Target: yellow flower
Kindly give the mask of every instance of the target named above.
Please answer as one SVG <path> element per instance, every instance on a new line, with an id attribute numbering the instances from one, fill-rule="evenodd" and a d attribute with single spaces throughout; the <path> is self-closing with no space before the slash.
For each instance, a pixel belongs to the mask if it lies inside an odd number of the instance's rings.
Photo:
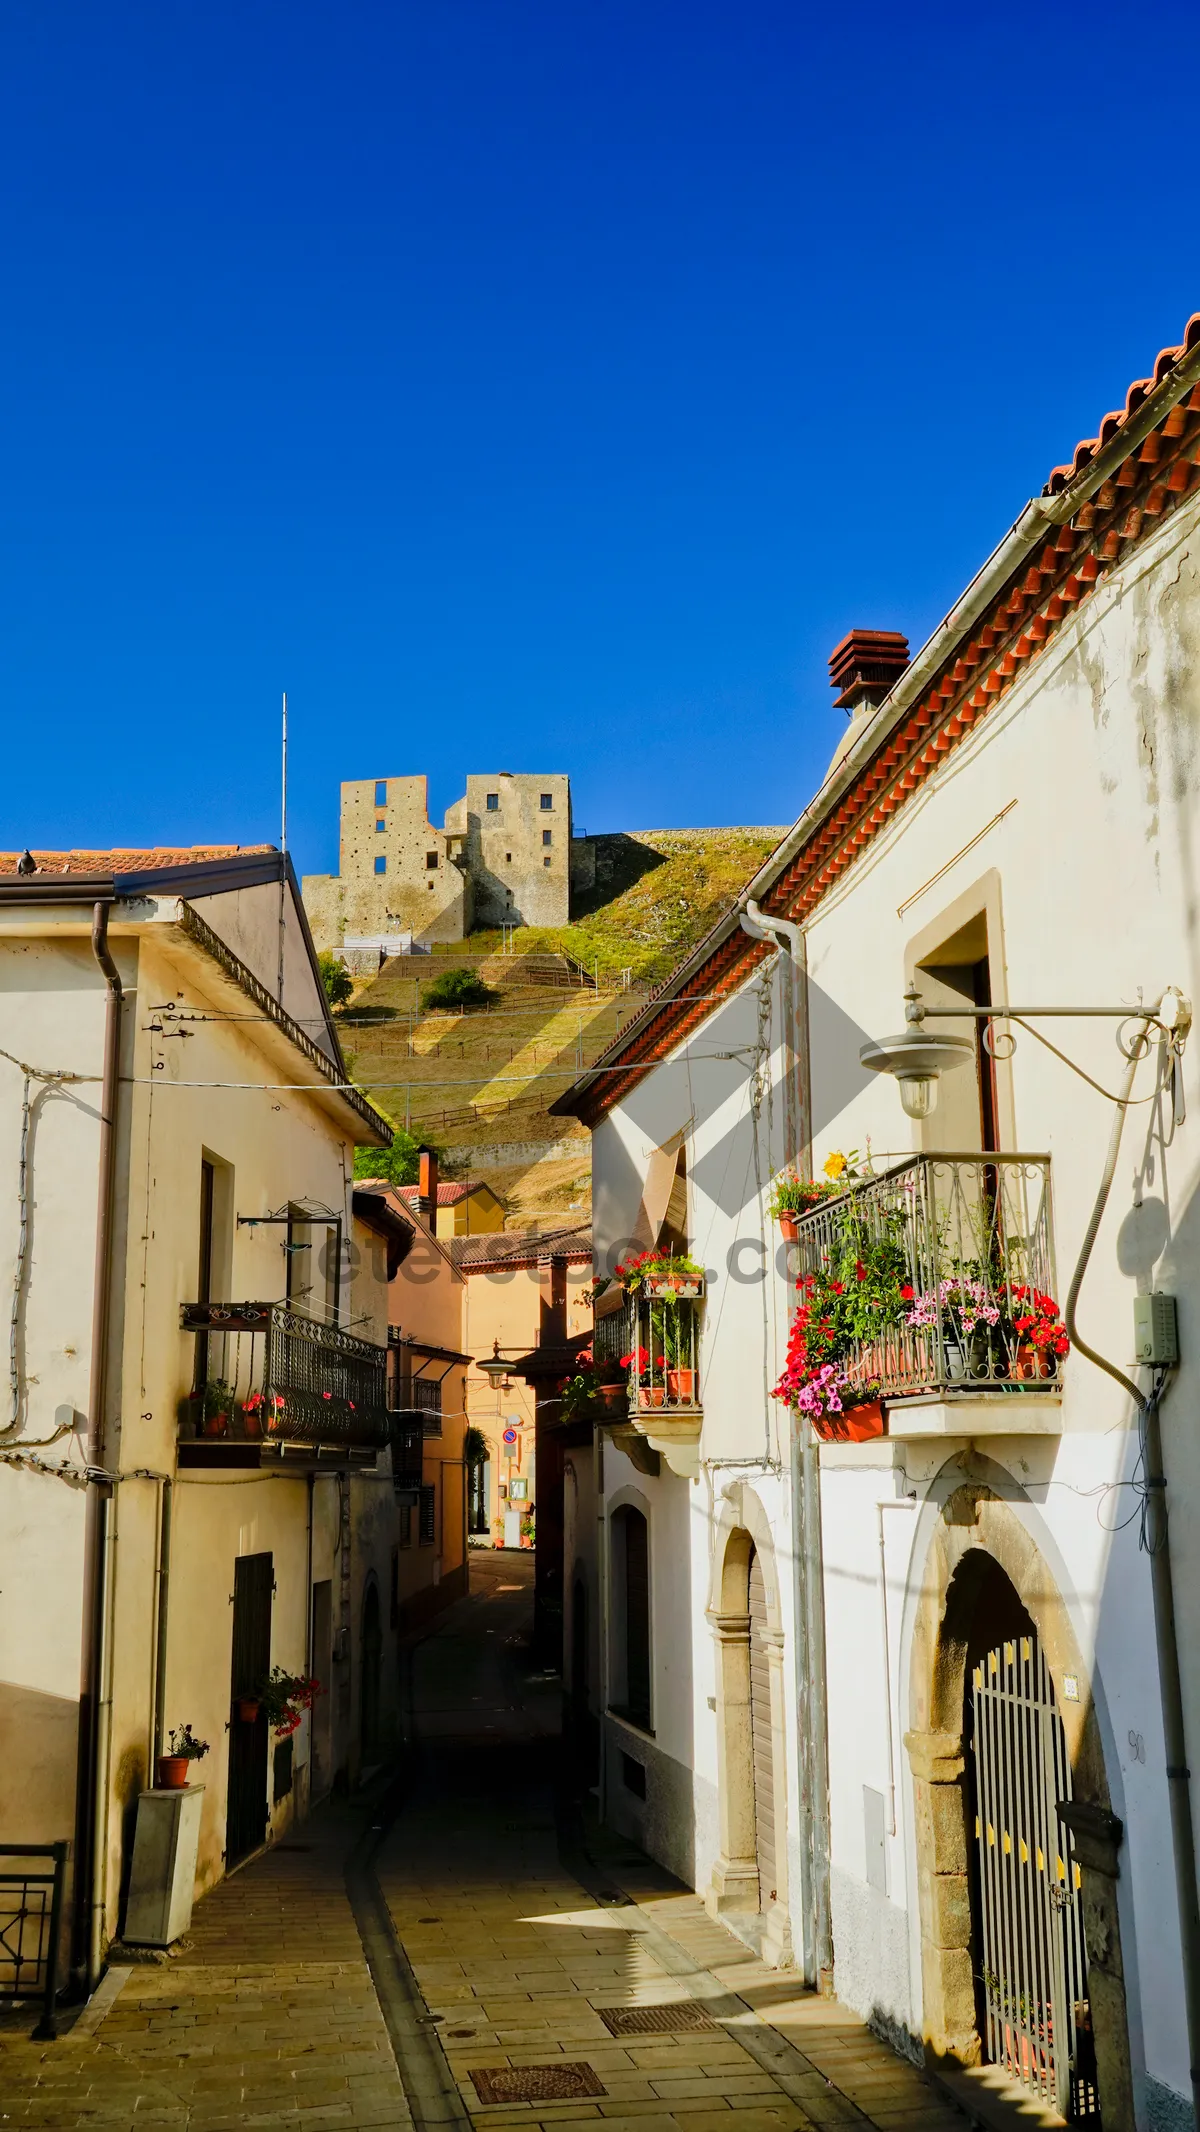
<path id="1" fill-rule="evenodd" d="M 826 1160 L 823 1166 L 825 1175 L 831 1179 L 836 1179 L 844 1174 L 848 1166 L 846 1157 L 840 1152 L 834 1151 Z"/>

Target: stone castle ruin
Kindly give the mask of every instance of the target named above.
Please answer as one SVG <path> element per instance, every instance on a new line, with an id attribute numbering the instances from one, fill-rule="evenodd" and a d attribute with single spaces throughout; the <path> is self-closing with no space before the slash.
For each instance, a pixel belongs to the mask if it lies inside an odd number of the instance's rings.
<path id="1" fill-rule="evenodd" d="M 581 888 L 595 875 L 592 840 L 572 840 L 570 781 L 566 775 L 501 772 L 468 776 L 465 795 L 448 809 L 441 829 L 429 821 L 426 777 L 414 776 L 348 781 L 341 785 L 340 868 L 338 875 L 311 875 L 303 879 L 303 898 L 318 949 L 333 949 L 353 968 L 368 968 L 383 953 L 463 940 L 473 929 L 513 925 L 556 926 L 569 922 L 573 876 Z"/>

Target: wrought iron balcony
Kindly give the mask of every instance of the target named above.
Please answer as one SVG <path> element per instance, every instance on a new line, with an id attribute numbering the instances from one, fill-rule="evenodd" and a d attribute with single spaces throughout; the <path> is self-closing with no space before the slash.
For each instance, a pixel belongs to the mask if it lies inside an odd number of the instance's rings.
<path id="1" fill-rule="evenodd" d="M 627 1367 L 627 1389 L 600 1384 L 606 1422 L 626 1433 L 632 1428 L 664 1456 L 674 1471 L 689 1477 L 695 1472 L 703 1413 L 700 1395 L 700 1321 L 704 1292 L 702 1277 L 681 1287 L 678 1279 L 660 1282 L 650 1279 L 619 1308 L 597 1317 L 593 1337 L 594 1364 L 601 1378 L 618 1363 Z"/>
<path id="2" fill-rule="evenodd" d="M 822 1202 L 798 1220 L 796 1261 L 807 1328 L 792 1336 L 801 1376 L 824 1365 L 846 1409 L 858 1401 L 933 1398 L 1057 1396 L 1067 1342 L 1055 1296 L 1049 1156 L 989 1154 L 916 1154 Z M 815 1415 L 817 1410 L 801 1395 L 795 1403 Z"/>
<path id="3" fill-rule="evenodd" d="M 201 1340 L 196 1390 L 184 1403 L 183 1427 L 190 1436 L 214 1442 L 281 1442 L 375 1450 L 392 1441 L 386 1389 L 386 1349 L 329 1324 L 310 1319 L 280 1302 L 190 1303 L 182 1308 L 182 1326 Z"/>

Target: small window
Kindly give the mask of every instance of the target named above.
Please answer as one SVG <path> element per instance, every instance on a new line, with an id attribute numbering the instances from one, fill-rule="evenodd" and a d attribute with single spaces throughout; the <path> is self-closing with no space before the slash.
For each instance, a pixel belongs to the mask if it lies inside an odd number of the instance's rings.
<path id="1" fill-rule="evenodd" d="M 386 828 L 386 824 L 385 819 L 380 818 L 376 820 L 375 827 L 376 833 L 384 832 Z"/>
<path id="2" fill-rule="evenodd" d="M 378 875 L 386 874 L 387 864 L 387 860 L 385 855 L 380 854 L 375 857 L 374 864 L 374 872 Z"/>
<path id="3" fill-rule="evenodd" d="M 546 869 L 552 866 L 552 859 L 548 856 L 543 859 L 543 864 Z"/>
<path id="4" fill-rule="evenodd" d="M 544 847 L 549 847 L 552 843 L 552 830 L 544 830 L 542 833 L 542 842 Z"/>
<path id="5" fill-rule="evenodd" d="M 439 855 L 437 851 L 427 852 L 426 859 L 426 866 L 427 870 L 433 870 L 437 868 L 439 864 Z"/>
<path id="6" fill-rule="evenodd" d="M 505 852 L 505 864 L 512 864 L 512 856 L 511 852 Z"/>
<path id="7" fill-rule="evenodd" d="M 377 780 L 375 784 L 375 808 L 385 807 L 387 803 L 387 780 Z"/>
<path id="8" fill-rule="evenodd" d="M 490 812 L 499 811 L 499 794 L 495 792 L 490 792 L 486 794 L 486 809 Z"/>
<path id="9" fill-rule="evenodd" d="M 540 807 L 542 811 L 550 811 L 553 807 L 553 794 L 543 792 L 540 796 Z"/>
<path id="10" fill-rule="evenodd" d="M 621 1756 L 622 1781 L 625 1788 L 636 1797 L 643 1800 L 646 1798 L 646 1775 L 645 1766 L 624 1752 Z"/>
<path id="11" fill-rule="evenodd" d="M 422 1545 L 433 1544 L 435 1537 L 436 1509 L 436 1487 L 432 1485 L 422 1485 L 419 1491 L 419 1540 Z"/>
<path id="12" fill-rule="evenodd" d="M 412 1523 L 413 1504 L 409 1499 L 399 1502 L 399 1546 L 406 1549 L 412 1545 L 413 1538 Z"/>
<path id="13" fill-rule="evenodd" d="M 432 879 L 427 882 L 427 890 L 431 892 L 435 889 L 435 883 Z"/>

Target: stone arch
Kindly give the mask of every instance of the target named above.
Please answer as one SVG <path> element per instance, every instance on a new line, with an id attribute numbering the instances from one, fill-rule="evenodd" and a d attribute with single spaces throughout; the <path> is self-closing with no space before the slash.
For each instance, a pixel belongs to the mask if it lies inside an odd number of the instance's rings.
<path id="1" fill-rule="evenodd" d="M 714 1636 L 718 1741 L 718 1794 L 720 1847 L 707 1897 L 710 1909 L 734 1923 L 758 1947 L 764 1960 L 778 1967 L 791 1958 L 787 1879 L 786 1800 L 786 1715 L 783 1662 L 785 1644 L 773 1533 L 764 1507 L 748 1483 L 726 1483 L 716 1533 L 708 1619 Z M 768 1661 L 772 1783 L 777 1826 L 775 1895 L 760 1909 L 751 1718 L 749 1577 L 752 1555 L 758 1556 L 763 1576 L 767 1626 L 761 1633 Z"/>
<path id="2" fill-rule="evenodd" d="M 976 2015 L 969 1864 L 973 1832 L 968 1823 L 964 1721 L 967 1658 L 975 1609 L 990 1564 L 998 1568 L 1036 1630 L 1050 1670 L 1072 1764 L 1074 1795 L 1070 1821 L 1082 1877 L 1083 1914 L 1100 2096 L 1106 2132 L 1134 2132 L 1135 2120 L 1126 1999 L 1116 1891 L 1122 1824 L 1113 1813 L 1095 1700 L 1087 1690 L 1091 1670 L 1082 1654 L 1068 1607 L 1042 1552 L 1013 1508 L 983 1480 L 971 1478 L 954 1488 L 943 1503 L 928 1544 L 913 1625 L 909 1678 L 910 1729 L 904 1737 L 913 1779 L 925 2051 L 931 2062 L 973 2065 L 982 2057 Z M 1068 1676 L 1076 1682 L 1076 1698 L 1063 1694 Z"/>

